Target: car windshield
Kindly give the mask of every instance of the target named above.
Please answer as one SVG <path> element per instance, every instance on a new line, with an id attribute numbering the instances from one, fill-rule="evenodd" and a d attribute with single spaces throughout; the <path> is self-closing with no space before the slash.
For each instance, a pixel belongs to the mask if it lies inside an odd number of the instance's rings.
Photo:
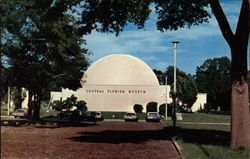
<path id="1" fill-rule="evenodd" d="M 153 117 L 159 116 L 158 115 L 158 113 L 149 113 L 148 116 Z"/>

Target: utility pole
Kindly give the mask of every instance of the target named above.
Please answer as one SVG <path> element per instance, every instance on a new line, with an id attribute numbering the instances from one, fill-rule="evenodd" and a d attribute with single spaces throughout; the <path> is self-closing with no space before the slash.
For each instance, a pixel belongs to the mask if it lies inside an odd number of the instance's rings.
<path id="1" fill-rule="evenodd" d="M 176 58 L 177 48 L 177 44 L 181 43 L 178 41 L 172 41 L 172 43 L 174 47 L 174 93 L 173 91 L 174 105 L 172 113 L 173 111 L 172 115 L 173 125 L 173 127 L 176 127 L 176 107 L 177 103 L 176 98 Z"/>
<path id="2" fill-rule="evenodd" d="M 10 113 L 10 86 L 8 86 L 8 91 L 7 104 L 7 114 L 9 117 Z"/>
<path id="3" fill-rule="evenodd" d="M 166 83 L 166 90 L 165 103 L 166 101 L 165 108 L 165 119 L 167 122 L 167 101 L 168 95 L 167 82 L 167 77 L 164 79 L 166 80 L 165 85 Z"/>

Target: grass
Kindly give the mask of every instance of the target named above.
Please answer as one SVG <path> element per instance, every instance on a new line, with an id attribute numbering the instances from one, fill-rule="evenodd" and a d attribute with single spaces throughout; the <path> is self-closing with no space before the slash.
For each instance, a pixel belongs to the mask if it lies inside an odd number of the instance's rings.
<path id="1" fill-rule="evenodd" d="M 8 112 L 8 110 L 7 105 L 1 105 L 1 115 L 2 115 L 6 116 Z M 10 113 L 14 110 L 10 109 Z"/>
<path id="2" fill-rule="evenodd" d="M 177 128 L 171 127 L 172 123 L 171 122 L 165 123 L 166 128 L 169 136 L 173 138 L 177 142 L 180 147 L 180 151 L 184 159 L 250 159 L 250 150 L 234 150 L 230 149 L 230 125 L 210 125 L 198 124 L 194 122 L 216 122 L 214 123 L 223 122 L 230 122 L 230 115 L 220 115 L 200 113 L 193 113 L 187 114 L 183 113 L 183 121 L 191 121 L 195 124 L 187 124 L 177 121 Z"/>
<path id="3" fill-rule="evenodd" d="M 3 116 L 7 115 L 7 110 L 1 110 L 1 115 L 5 115 Z"/>
<path id="4" fill-rule="evenodd" d="M 229 115 L 220 115 L 216 114 L 200 113 L 182 113 L 183 119 L 182 121 L 185 122 L 205 122 L 222 123 L 229 123 L 231 119 L 231 116 Z"/>
<path id="5" fill-rule="evenodd" d="M 41 108 L 40 111 L 40 118 L 51 117 L 57 117 L 57 115 L 59 112 L 55 110 L 51 109 Z"/>

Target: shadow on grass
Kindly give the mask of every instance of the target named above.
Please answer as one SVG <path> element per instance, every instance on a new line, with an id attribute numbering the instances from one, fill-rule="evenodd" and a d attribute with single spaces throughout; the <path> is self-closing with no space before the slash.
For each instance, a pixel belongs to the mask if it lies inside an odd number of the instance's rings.
<path id="1" fill-rule="evenodd" d="M 152 140 L 167 140 L 171 139 L 167 136 L 166 135 L 166 130 L 162 129 L 163 130 L 155 130 L 135 131 L 111 131 L 111 130 L 99 132 L 83 132 L 79 133 L 83 136 L 72 137 L 74 138 L 68 138 L 74 141 L 81 142 L 103 143 L 119 144 L 122 143 L 141 143 Z"/>
<path id="2" fill-rule="evenodd" d="M 213 130 L 195 129 L 190 129 L 177 127 L 175 128 L 171 127 L 167 127 L 167 135 L 170 137 L 182 138 L 183 142 L 189 143 L 193 143 L 199 145 L 205 144 L 206 145 L 215 145 L 227 147 L 230 146 L 230 132 L 223 131 L 217 130 Z"/>
<path id="3" fill-rule="evenodd" d="M 231 112 L 229 111 L 211 111 L 210 114 L 223 115 L 231 115 Z"/>

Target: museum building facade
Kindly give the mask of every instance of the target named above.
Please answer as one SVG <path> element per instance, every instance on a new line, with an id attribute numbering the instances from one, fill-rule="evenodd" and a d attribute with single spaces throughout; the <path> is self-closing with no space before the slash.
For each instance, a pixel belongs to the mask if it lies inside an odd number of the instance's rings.
<path id="1" fill-rule="evenodd" d="M 146 108 L 149 103 L 153 102 L 157 103 L 157 109 L 159 110 L 159 105 L 166 103 L 171 103 L 172 99 L 169 96 L 170 86 L 160 85 L 156 76 L 150 67 L 145 63 L 141 60 L 133 56 L 128 55 L 124 54 L 114 54 L 100 59 L 90 66 L 83 76 L 81 80 L 82 89 L 80 87 L 77 91 L 73 91 L 68 89 L 64 89 L 60 92 L 51 92 L 51 100 L 63 100 L 72 95 L 76 96 L 78 100 L 82 100 L 86 101 L 87 105 L 89 111 L 111 111 L 122 112 L 133 111 L 134 104 L 139 104 L 143 106 L 143 112 L 146 112 L 147 108 Z"/>

